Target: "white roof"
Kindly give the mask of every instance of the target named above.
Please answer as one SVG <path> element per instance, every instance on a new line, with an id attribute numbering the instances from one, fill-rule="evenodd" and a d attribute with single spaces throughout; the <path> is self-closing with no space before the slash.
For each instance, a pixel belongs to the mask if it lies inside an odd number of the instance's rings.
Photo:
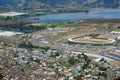
<path id="1" fill-rule="evenodd" d="M 95 59 L 95 62 L 99 62 L 102 58 L 97 58 L 99 59 Z"/>
<path id="2" fill-rule="evenodd" d="M 1 13 L 0 16 L 6 17 L 9 16 L 10 17 L 23 15 L 27 14 L 29 13 L 25 13 L 13 12 L 8 12 L 6 13 Z"/>
<path id="3" fill-rule="evenodd" d="M 0 29 L 0 36 L 8 36 L 6 37 L 12 36 L 18 34 L 23 34 L 19 32 L 6 31 L 1 31 Z"/>

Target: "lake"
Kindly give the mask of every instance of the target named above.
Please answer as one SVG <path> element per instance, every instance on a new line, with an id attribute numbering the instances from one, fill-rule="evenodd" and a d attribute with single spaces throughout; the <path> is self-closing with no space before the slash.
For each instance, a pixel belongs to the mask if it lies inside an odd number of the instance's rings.
<path id="1" fill-rule="evenodd" d="M 80 12 L 74 13 L 65 13 L 53 14 L 43 15 L 35 17 L 30 17 L 26 20 L 29 22 L 79 22 L 80 20 L 87 19 L 120 19 L 120 9 L 106 9 L 97 8 L 93 9 L 89 9 L 89 13 Z"/>

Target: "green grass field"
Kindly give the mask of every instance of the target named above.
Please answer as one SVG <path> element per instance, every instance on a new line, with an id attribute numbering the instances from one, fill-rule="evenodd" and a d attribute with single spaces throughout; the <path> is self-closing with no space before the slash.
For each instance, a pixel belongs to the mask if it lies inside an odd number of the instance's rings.
<path id="1" fill-rule="evenodd" d="M 117 26 L 120 25 L 120 23 L 110 23 L 104 22 L 106 23 L 75 23 L 67 24 L 60 27 L 67 27 L 76 28 L 72 31 L 69 31 L 61 33 L 58 33 L 57 37 L 50 39 L 49 42 L 53 42 L 60 39 L 64 38 L 68 39 L 72 37 L 83 36 L 90 36 L 92 34 L 93 35 L 100 34 L 112 31 L 120 31 L 120 29 L 119 29 L 113 26 Z"/>

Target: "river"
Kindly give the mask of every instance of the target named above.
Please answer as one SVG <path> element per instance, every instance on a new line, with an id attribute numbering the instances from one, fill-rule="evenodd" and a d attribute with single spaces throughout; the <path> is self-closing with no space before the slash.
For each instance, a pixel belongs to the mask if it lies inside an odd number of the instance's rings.
<path id="1" fill-rule="evenodd" d="M 89 9 L 89 13 L 82 12 L 70 13 L 66 13 L 52 14 L 44 15 L 33 17 L 29 17 L 27 20 L 27 21 L 32 22 L 79 22 L 80 20 L 87 19 L 120 19 L 120 8 L 118 9 L 106 9 L 100 8 L 96 8 L 94 9 Z"/>

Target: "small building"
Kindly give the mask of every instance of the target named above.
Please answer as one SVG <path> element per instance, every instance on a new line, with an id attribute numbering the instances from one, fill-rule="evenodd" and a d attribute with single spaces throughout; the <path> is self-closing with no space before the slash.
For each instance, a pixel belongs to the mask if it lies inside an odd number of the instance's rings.
<path id="1" fill-rule="evenodd" d="M 117 39 L 120 40 L 120 36 L 119 35 Z"/>

